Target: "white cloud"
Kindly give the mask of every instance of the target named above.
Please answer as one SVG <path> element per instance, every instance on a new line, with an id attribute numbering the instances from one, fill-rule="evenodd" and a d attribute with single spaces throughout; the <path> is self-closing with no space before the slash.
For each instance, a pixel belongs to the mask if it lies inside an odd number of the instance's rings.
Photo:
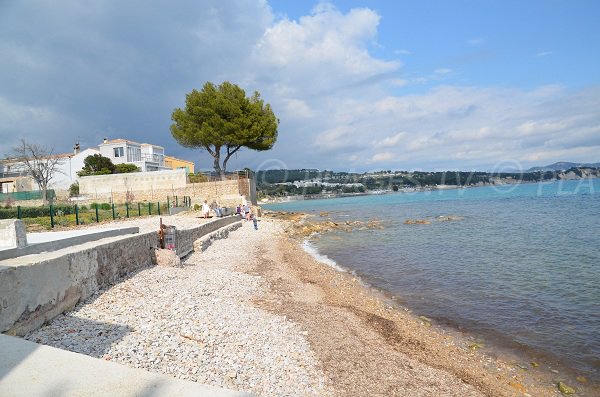
<path id="1" fill-rule="evenodd" d="M 392 136 L 387 137 L 381 140 L 373 142 L 373 146 L 378 147 L 385 147 L 396 146 L 404 140 L 406 136 L 406 132 L 400 132 Z"/>
<path id="2" fill-rule="evenodd" d="M 383 152 L 381 153 L 377 153 L 372 156 L 371 161 L 372 162 L 387 162 L 394 159 L 395 155 L 391 152 Z"/>
<path id="3" fill-rule="evenodd" d="M 543 57 L 548 56 L 553 54 L 553 52 L 551 51 L 542 51 L 544 52 L 539 52 L 534 56 L 539 57 Z"/>

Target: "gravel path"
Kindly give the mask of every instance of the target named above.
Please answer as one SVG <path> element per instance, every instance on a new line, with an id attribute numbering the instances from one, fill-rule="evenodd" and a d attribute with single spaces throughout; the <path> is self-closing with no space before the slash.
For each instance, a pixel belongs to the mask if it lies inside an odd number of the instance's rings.
<path id="1" fill-rule="evenodd" d="M 92 297 L 69 313 L 59 316 L 50 323 L 26 336 L 29 340 L 118 362 L 132 367 L 141 368 L 203 383 L 251 392 L 259 396 L 328 396 L 332 394 L 302 329 L 284 317 L 257 308 L 250 303 L 251 299 L 265 292 L 267 287 L 260 277 L 234 271 L 239 263 L 254 264 L 258 259 L 256 247 L 281 230 L 279 225 L 269 222 L 261 222 L 259 230 L 255 232 L 250 223 L 244 223 L 243 227 L 231 233 L 227 239 L 216 241 L 206 252 L 193 254 L 186 260 L 183 268 L 169 268 L 155 267 L 142 270 L 125 281 Z M 168 222 L 182 227 L 198 223 L 198 218 L 170 217 Z M 139 219 L 136 226 L 151 227 L 155 221 L 151 219 Z"/>

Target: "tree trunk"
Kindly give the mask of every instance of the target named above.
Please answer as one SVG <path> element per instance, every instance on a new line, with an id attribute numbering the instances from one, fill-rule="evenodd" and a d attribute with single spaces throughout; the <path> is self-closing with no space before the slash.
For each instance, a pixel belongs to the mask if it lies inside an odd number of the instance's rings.
<path id="1" fill-rule="evenodd" d="M 220 160 L 220 152 L 221 146 L 215 146 L 213 150 L 211 147 L 207 145 L 205 147 L 209 153 L 213 156 L 213 166 L 215 170 L 216 173 L 222 177 L 223 177 L 223 170 L 221 169 Z"/>
<path id="2" fill-rule="evenodd" d="M 241 147 L 242 146 L 237 146 L 232 149 L 228 146 L 227 147 L 227 154 L 223 162 L 223 172 L 225 172 L 227 163 L 231 156 L 237 152 Z"/>

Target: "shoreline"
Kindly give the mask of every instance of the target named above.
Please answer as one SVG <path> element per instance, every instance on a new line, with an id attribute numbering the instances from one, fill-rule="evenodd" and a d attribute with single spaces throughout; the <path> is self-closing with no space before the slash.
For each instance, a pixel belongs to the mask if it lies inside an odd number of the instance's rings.
<path id="1" fill-rule="evenodd" d="M 357 279 L 359 284 L 366 289 L 377 298 L 399 310 L 408 313 L 418 320 L 423 321 L 422 318 L 432 326 L 452 335 L 461 340 L 465 346 L 474 343 L 478 344 L 476 348 L 487 355 L 500 359 L 519 370 L 532 371 L 552 384 L 556 384 L 556 379 L 561 378 L 569 383 L 584 388 L 593 387 L 594 394 L 600 394 L 600 385 L 589 378 L 585 377 L 584 385 L 576 379 L 581 376 L 581 371 L 567 365 L 564 359 L 554 355 L 549 351 L 522 344 L 495 330 L 479 328 L 474 321 L 469 325 L 446 317 L 438 317 L 416 312 L 415 308 L 403 298 L 401 292 L 393 292 L 377 286 L 365 280 L 365 275 L 360 274 L 322 253 L 318 249 L 311 241 L 312 236 L 308 236 L 302 243 L 302 249 L 316 261 L 339 272 L 345 273 L 352 277 Z M 304 249 L 306 242 L 310 244 L 311 250 Z M 536 362 L 536 367 L 530 364 Z"/>
<path id="2" fill-rule="evenodd" d="M 315 328 L 308 338 L 318 357 L 325 362 L 324 371 L 329 377 L 338 380 L 350 376 L 344 395 L 366 396 L 414 395 L 401 387 L 408 387 L 402 373 L 391 379 L 380 379 L 382 367 L 393 373 L 396 366 L 411 360 L 412 369 L 418 369 L 410 376 L 417 377 L 429 370 L 440 371 L 436 376 L 443 380 L 443 385 L 433 386 L 436 391 L 424 395 L 547 396 L 560 395 L 556 386 L 532 372 L 528 373 L 500 360 L 492 358 L 476 349 L 469 349 L 465 342 L 476 343 L 417 316 L 406 309 L 394 307 L 384 292 L 361 284 L 356 276 L 349 272 L 341 272 L 315 259 L 302 249 L 301 241 L 285 236 L 277 242 L 278 246 L 270 255 L 283 255 L 278 262 L 286 268 L 269 275 L 269 270 L 252 269 L 253 273 L 271 280 L 279 297 L 288 300 L 287 304 L 275 305 L 261 303 L 261 307 L 289 317 L 298 322 L 304 327 Z M 350 333 L 349 339 L 366 339 L 357 344 L 370 343 L 368 356 L 354 359 L 353 366 L 359 369 L 352 371 L 342 363 L 354 354 L 351 348 L 332 360 L 327 360 L 332 347 L 320 339 L 340 339 L 339 335 L 332 334 L 332 329 L 341 334 Z M 295 308 L 306 305 L 305 299 L 295 300 L 294 294 L 319 289 L 323 300 L 313 302 L 315 307 L 299 314 Z M 354 326 L 346 330 L 334 327 L 331 319 L 326 320 L 313 311 L 339 314 L 339 320 L 343 325 L 350 317 Z M 288 286 L 281 283 L 282 273 L 288 273 Z M 421 387 L 425 384 L 432 386 L 432 379 L 420 379 Z M 319 346 L 326 344 L 328 348 L 321 352 Z M 360 385 L 372 385 L 363 391 Z M 411 392 L 418 396 L 418 388 Z M 456 389 L 468 384 L 467 389 Z M 377 367 L 378 371 L 372 371 L 371 366 Z M 311 338 L 311 334 L 321 335 Z"/>
<path id="3" fill-rule="evenodd" d="M 383 305 L 390 305 L 395 310 L 407 315 L 410 321 L 420 322 L 431 331 L 451 336 L 463 349 L 467 349 L 466 353 L 471 354 L 470 350 L 477 350 L 482 356 L 480 360 L 488 360 L 488 368 L 491 362 L 495 362 L 497 366 L 503 368 L 504 376 L 508 378 L 504 383 L 512 388 L 512 392 L 527 393 L 523 390 L 531 390 L 529 395 L 561 395 L 558 390 L 557 385 L 559 381 L 575 387 L 579 396 L 590 395 L 595 395 L 600 392 L 599 386 L 580 376 L 579 372 L 548 352 L 540 351 L 530 347 L 522 345 L 501 334 L 462 325 L 447 319 L 437 319 L 433 321 L 412 311 L 410 303 L 398 302 L 402 298 L 398 294 L 383 290 L 365 281 L 351 269 L 346 268 L 341 264 L 321 253 L 310 242 L 310 236 L 295 242 L 302 252 L 316 262 L 343 277 L 358 280 L 357 294 L 361 294 L 360 289 L 365 290 L 376 299 L 381 301 Z M 306 249 L 306 243 L 310 244 L 311 249 Z M 511 395 L 510 394 L 488 394 L 491 395 Z"/>

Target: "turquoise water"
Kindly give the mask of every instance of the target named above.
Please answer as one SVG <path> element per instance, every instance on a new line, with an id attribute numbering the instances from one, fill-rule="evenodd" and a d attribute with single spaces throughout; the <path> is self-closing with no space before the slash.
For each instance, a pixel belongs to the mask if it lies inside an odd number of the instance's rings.
<path id="1" fill-rule="evenodd" d="M 598 382 L 600 375 L 600 180 L 587 180 L 516 185 L 354 197 L 325 200 L 310 200 L 268 205 L 268 209 L 316 213 L 327 210 L 334 221 L 382 219 L 385 229 L 324 234 L 312 242 L 321 253 L 336 261 L 339 265 L 354 271 L 370 284 L 400 297 L 401 302 L 418 313 L 469 331 L 488 340 L 522 350 L 545 364 L 565 366 Z M 406 225 L 405 219 L 426 219 L 432 222 L 427 225 Z M 463 220 L 439 221 L 437 216 L 457 215 Z"/>

